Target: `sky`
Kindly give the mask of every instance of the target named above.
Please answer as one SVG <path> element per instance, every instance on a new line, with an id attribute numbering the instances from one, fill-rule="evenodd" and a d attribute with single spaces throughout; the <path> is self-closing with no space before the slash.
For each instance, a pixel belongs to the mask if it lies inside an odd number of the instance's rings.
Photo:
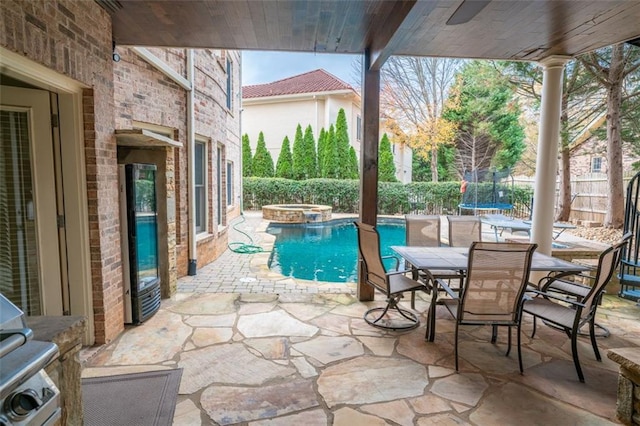
<path id="1" fill-rule="evenodd" d="M 322 68 L 349 84 L 354 84 L 354 73 L 352 65 L 353 61 L 359 59 L 361 55 L 305 53 L 261 51 L 242 51 L 242 86 L 267 83 Z"/>

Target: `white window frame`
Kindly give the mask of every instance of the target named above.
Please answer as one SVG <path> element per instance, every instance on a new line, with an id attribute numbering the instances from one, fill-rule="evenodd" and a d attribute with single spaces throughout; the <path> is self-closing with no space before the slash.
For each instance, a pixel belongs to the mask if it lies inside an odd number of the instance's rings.
<path id="1" fill-rule="evenodd" d="M 234 205 L 233 198 L 234 200 L 233 176 L 234 178 L 234 165 L 233 161 L 227 160 L 226 165 L 226 189 L 227 203 L 227 207 L 230 207 Z"/>
<path id="2" fill-rule="evenodd" d="M 209 164 L 208 160 L 209 150 L 209 143 L 208 139 L 196 137 L 195 143 L 194 162 L 194 197 L 196 201 L 196 211 L 194 215 L 194 223 L 196 234 L 200 234 L 207 233 L 209 228 L 208 223 L 209 201 L 208 174 Z M 200 161 L 202 162 L 201 169 L 202 174 L 201 179 L 202 184 L 198 184 L 198 177 L 196 174 L 196 163 Z M 197 222 L 198 207 L 197 204 L 200 198 L 200 223 Z M 198 160 L 198 146 L 202 146 L 202 158 Z"/>
<path id="3" fill-rule="evenodd" d="M 594 173 L 601 173 L 602 171 L 602 157 L 598 156 L 599 157 L 593 157 L 591 160 L 591 172 Z"/>

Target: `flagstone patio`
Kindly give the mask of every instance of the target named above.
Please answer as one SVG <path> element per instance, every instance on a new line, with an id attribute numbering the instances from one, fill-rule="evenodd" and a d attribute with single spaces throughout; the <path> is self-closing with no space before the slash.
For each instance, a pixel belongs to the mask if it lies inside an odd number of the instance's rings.
<path id="1" fill-rule="evenodd" d="M 611 337 L 597 339 L 604 359 L 597 363 L 587 338 L 580 339 L 579 352 L 587 383 L 579 383 L 572 361 L 569 341 L 564 334 L 544 326 L 539 327 L 535 339 L 530 339 L 531 320 L 525 319 L 523 341 L 524 375 L 519 374 L 516 350 L 506 357 L 506 330 L 501 330 L 497 344 L 490 344 L 490 327 L 463 327 L 460 339 L 460 373 L 453 370 L 453 323 L 444 311 L 438 311 L 436 341 L 431 343 L 424 341 L 424 319 L 429 297 L 421 294 L 415 308 L 422 314 L 422 326 L 407 332 L 384 332 L 365 323 L 361 315 L 374 304 L 381 305 L 381 300 L 361 304 L 353 294 L 353 288 L 328 286 L 336 292 L 322 291 L 321 286 L 273 276 L 253 263 L 257 255 L 240 255 L 228 251 L 217 261 L 199 271 L 197 276 L 180 279 L 178 295 L 163 301 L 160 311 L 142 325 L 130 328 L 107 347 L 83 351 L 85 377 L 174 368 L 183 368 L 174 425 L 246 424 L 251 426 L 266 425 L 487 425 L 618 424 L 615 417 L 618 365 L 606 357 L 607 348 L 640 347 L 640 309 L 633 302 L 608 295 L 599 310 L 598 322 L 610 328 Z M 209 292 L 196 288 L 209 281 Z"/>

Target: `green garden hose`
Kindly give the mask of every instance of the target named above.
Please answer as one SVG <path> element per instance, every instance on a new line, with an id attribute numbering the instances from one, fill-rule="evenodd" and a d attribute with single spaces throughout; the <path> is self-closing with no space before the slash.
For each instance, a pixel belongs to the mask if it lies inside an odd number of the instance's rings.
<path id="1" fill-rule="evenodd" d="M 233 225 L 233 229 L 242 234 L 246 236 L 250 241 L 250 243 L 236 242 L 232 242 L 228 243 L 228 248 L 232 251 L 236 253 L 245 254 L 252 254 L 264 252 L 265 250 L 261 247 L 253 244 L 253 239 L 246 233 L 235 227 L 246 221 L 245 220 L 244 216 L 241 212 L 241 221 Z"/>

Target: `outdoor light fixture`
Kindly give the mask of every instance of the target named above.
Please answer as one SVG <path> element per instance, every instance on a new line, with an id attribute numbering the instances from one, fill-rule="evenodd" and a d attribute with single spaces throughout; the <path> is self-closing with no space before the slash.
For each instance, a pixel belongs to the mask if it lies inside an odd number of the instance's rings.
<path id="1" fill-rule="evenodd" d="M 121 59 L 120 55 L 116 52 L 116 43 L 117 42 L 113 41 L 112 42 L 113 51 L 112 58 L 114 62 L 119 62 Z"/>
<path id="2" fill-rule="evenodd" d="M 489 4 L 491 0 L 464 0 L 459 6 L 446 23 L 446 25 L 456 25 L 466 23 L 472 19 L 485 7 Z"/>

